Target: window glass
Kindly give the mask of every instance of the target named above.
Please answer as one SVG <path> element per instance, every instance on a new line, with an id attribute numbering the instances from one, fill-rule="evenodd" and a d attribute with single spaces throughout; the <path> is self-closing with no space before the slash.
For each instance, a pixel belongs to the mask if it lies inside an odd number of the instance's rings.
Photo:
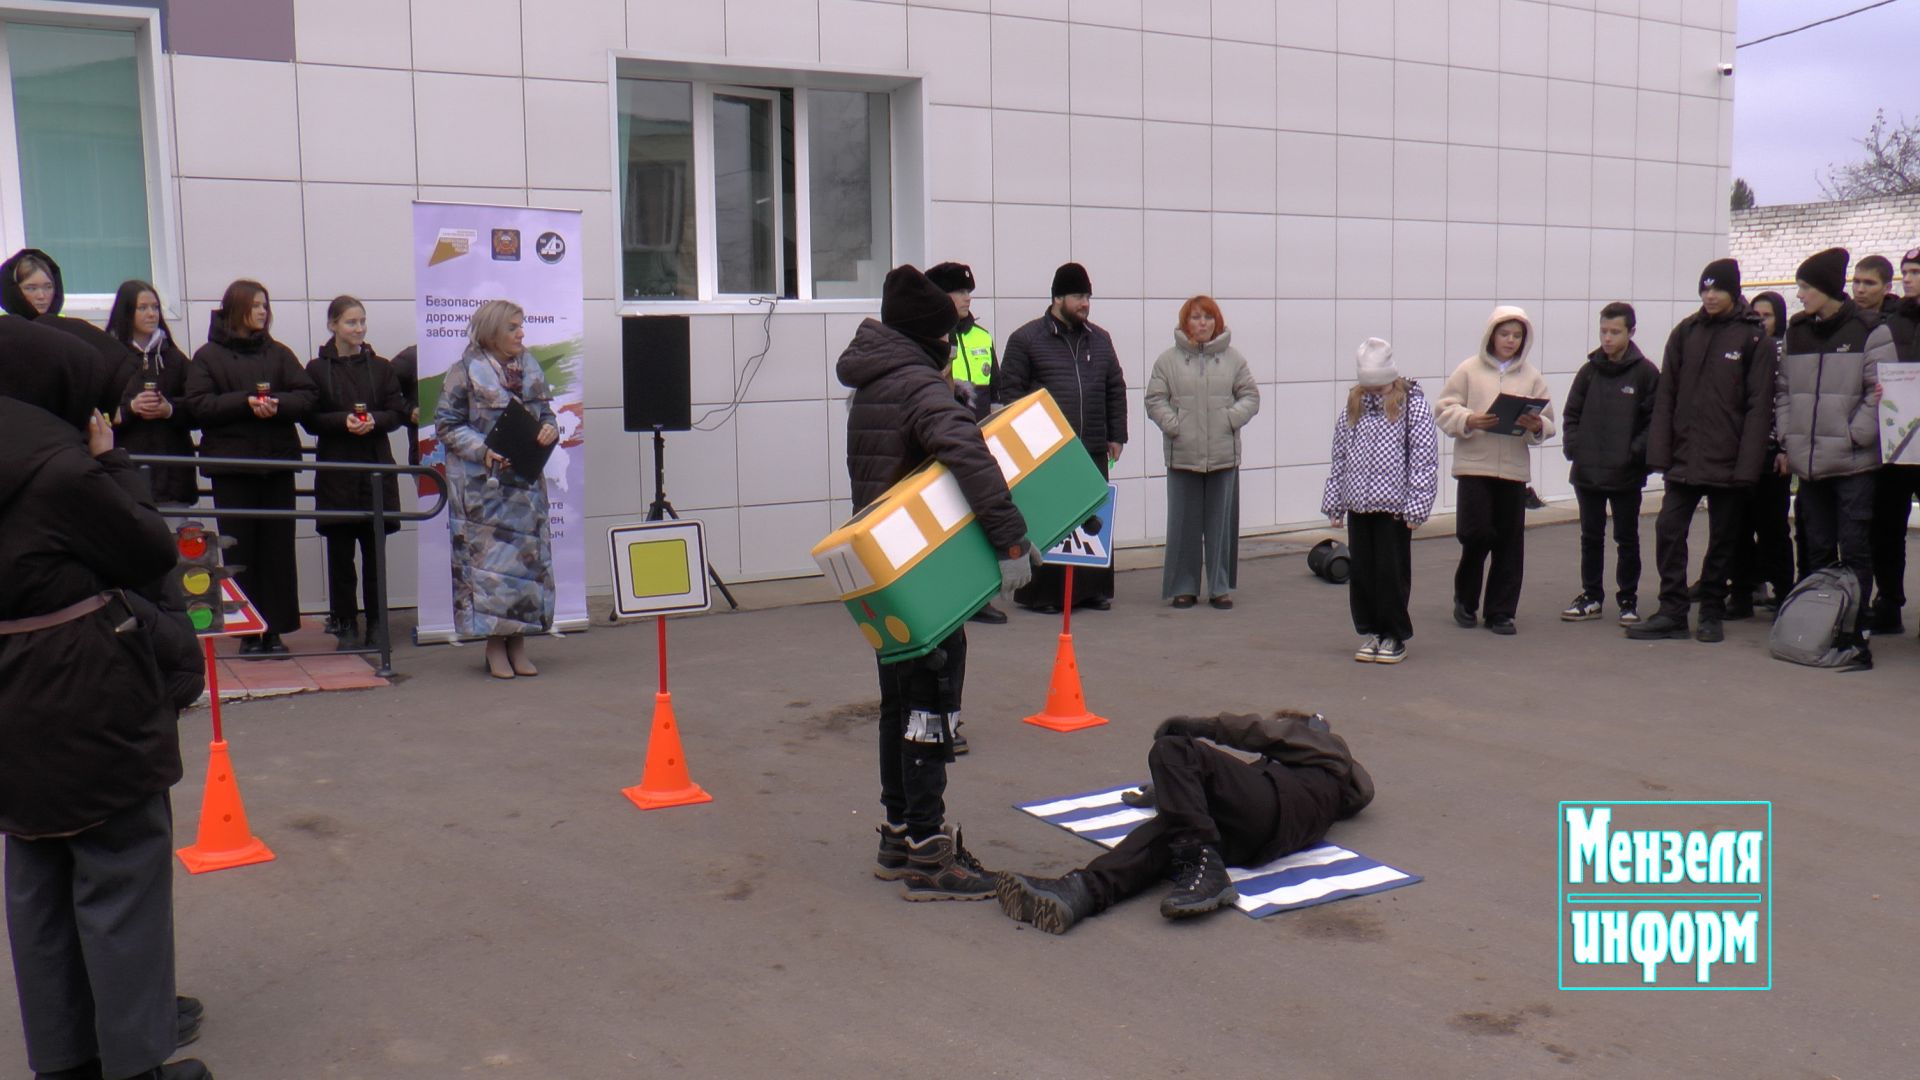
<path id="1" fill-rule="evenodd" d="M 135 34 L 130 32 L 15 24 L 6 27 L 27 243 L 47 251 L 61 264 L 67 294 L 112 293 L 127 278 L 152 278 L 146 172 Z"/>
<path id="2" fill-rule="evenodd" d="M 781 203 L 781 153 L 775 97 L 715 91 L 713 98 L 715 197 L 715 234 L 719 292 L 723 294 L 773 294 L 779 279 Z"/>
<path id="3" fill-rule="evenodd" d="M 885 94 L 814 90 L 807 93 L 813 294 L 817 299 L 878 297 L 891 257 L 890 155 L 888 98 Z"/>
<path id="4" fill-rule="evenodd" d="M 622 78 L 620 82 L 620 111 L 623 285 L 627 299 L 694 298 L 698 295 L 695 212 L 692 85 L 688 83 Z"/>

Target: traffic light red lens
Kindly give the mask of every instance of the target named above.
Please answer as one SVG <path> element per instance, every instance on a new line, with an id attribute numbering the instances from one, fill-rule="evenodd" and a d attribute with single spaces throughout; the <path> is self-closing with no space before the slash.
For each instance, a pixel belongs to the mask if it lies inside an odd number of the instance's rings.
<path id="1" fill-rule="evenodd" d="M 192 604 L 187 609 L 187 616 L 190 623 L 196 631 L 205 631 L 211 627 L 214 613 L 210 607 L 204 604 Z"/>
<path id="2" fill-rule="evenodd" d="M 205 534 L 197 529 L 182 528 L 177 535 L 177 551 L 183 559 L 194 560 L 202 558 L 208 550 L 208 546 Z"/>

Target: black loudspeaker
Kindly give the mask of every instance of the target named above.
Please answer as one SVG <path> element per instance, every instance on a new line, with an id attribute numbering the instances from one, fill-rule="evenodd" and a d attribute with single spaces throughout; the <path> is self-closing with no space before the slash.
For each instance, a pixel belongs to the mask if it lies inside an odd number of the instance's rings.
<path id="1" fill-rule="evenodd" d="M 622 319 L 624 428 L 627 432 L 684 431 L 691 430 L 690 341 L 690 320 L 687 315 L 626 317 Z"/>

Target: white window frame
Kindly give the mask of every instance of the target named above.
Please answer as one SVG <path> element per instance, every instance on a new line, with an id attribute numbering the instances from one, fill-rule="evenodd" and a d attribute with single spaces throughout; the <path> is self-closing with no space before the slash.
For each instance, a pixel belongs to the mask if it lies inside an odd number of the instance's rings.
<path id="1" fill-rule="evenodd" d="M 708 135 L 704 141 L 707 163 L 703 169 L 696 158 L 696 236 L 711 237 L 714 251 L 712 260 L 696 258 L 699 270 L 701 296 L 741 300 L 766 293 L 722 293 L 718 283 L 719 273 L 717 245 L 718 209 L 714 183 L 698 183 L 699 177 L 717 178 L 714 162 L 717 151 L 712 121 L 715 98 L 722 97 L 765 103 L 770 111 L 769 158 L 776 175 L 782 166 L 781 95 L 779 89 L 695 83 L 694 88 L 694 109 L 708 119 Z M 785 281 L 785 211 L 784 178 L 775 175 L 773 185 L 773 217 L 775 236 L 772 253 L 774 283 L 777 291 Z M 796 186 L 796 221 L 806 217 L 807 196 Z M 796 141 L 800 140 L 802 105 L 799 94 L 795 93 Z M 804 278 L 799 282 L 802 299 L 810 299 L 810 287 Z M 801 258 L 803 276 L 809 260 Z"/>
<path id="2" fill-rule="evenodd" d="M 623 256 L 617 243 L 612 255 L 623 315 L 666 314 L 763 313 L 764 295 L 719 293 L 716 243 L 712 103 L 714 93 L 772 96 L 777 104 L 780 90 L 791 90 L 794 97 L 795 237 L 797 296 L 779 299 L 782 310 L 868 314 L 877 309 L 879 298 L 814 299 L 812 281 L 810 155 L 806 91 L 814 89 L 888 94 L 891 262 L 924 263 L 924 236 L 930 210 L 926 180 L 930 171 L 923 135 L 927 121 L 923 81 L 919 74 L 798 64 L 778 67 L 747 65 L 698 57 L 646 54 L 614 50 L 609 55 L 609 85 L 617 88 L 621 78 L 639 78 L 692 84 L 697 299 L 626 299 Z M 620 142 L 620 94 L 610 93 L 611 191 L 623 191 L 625 163 Z M 776 283 L 784 285 L 784 253 L 776 243 Z M 781 206 L 776 219 L 785 229 Z"/>
<path id="3" fill-rule="evenodd" d="M 180 261 L 178 214 L 173 171 L 173 135 L 170 123 L 171 92 L 161 39 L 160 13 L 157 9 L 54 0 L 0 0 L 0 242 L 8 253 L 31 245 L 25 229 L 18 143 L 15 131 L 10 64 L 4 27 L 9 23 L 110 30 L 134 33 L 141 115 L 148 219 L 151 282 L 159 290 L 167 317 L 176 321 L 184 316 L 184 269 Z M 103 323 L 111 307 L 113 293 L 68 293 L 62 313 Z"/>

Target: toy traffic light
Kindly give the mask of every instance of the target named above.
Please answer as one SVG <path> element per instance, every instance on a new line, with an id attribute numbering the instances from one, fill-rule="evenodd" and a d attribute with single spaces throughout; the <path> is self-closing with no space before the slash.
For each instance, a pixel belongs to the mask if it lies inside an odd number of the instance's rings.
<path id="1" fill-rule="evenodd" d="M 199 521 L 187 521 L 176 529 L 177 564 L 167 574 L 166 590 L 169 600 L 185 614 L 197 634 L 218 634 L 223 630 L 224 608 L 220 583 L 231 572 L 221 565 L 220 550 L 228 540 L 206 529 Z"/>

